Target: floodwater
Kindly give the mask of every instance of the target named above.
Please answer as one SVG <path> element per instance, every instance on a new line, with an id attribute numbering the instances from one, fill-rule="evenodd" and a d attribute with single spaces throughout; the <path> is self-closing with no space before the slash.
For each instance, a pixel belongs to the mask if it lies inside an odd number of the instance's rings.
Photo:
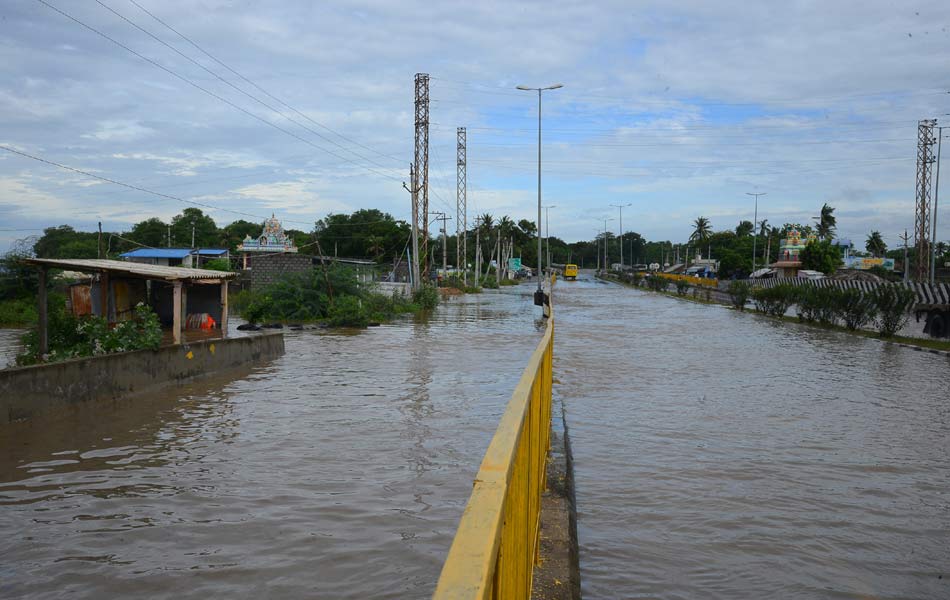
<path id="1" fill-rule="evenodd" d="M 426 321 L 409 319 L 369 330 L 287 332 L 285 357 L 228 381 L 206 381 L 116 407 L 79 411 L 0 429 L 0 593 L 2 598 L 291 598 L 425 598 L 432 593 L 482 456 L 519 376 L 542 334 L 529 284 L 503 291 L 452 299 Z"/>
<path id="2" fill-rule="evenodd" d="M 22 351 L 20 340 L 25 331 L 24 329 L 10 328 L 0 328 L 0 369 L 14 365 L 16 356 Z"/>
<path id="3" fill-rule="evenodd" d="M 730 598 L 950 599 L 950 359 L 879 342 L 684 301 L 587 279 L 557 285 L 556 392 L 564 402 L 574 452 L 582 585 L 584 597 L 689 599 Z"/>

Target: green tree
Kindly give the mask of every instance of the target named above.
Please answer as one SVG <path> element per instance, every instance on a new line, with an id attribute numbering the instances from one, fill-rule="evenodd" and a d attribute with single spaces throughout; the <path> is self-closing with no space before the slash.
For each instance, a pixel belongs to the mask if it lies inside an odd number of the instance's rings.
<path id="1" fill-rule="evenodd" d="M 68 225 L 62 225 L 57 227 L 45 228 L 43 235 L 35 242 L 34 251 L 37 257 L 42 258 L 98 258 L 98 233 L 78 232 Z"/>
<path id="2" fill-rule="evenodd" d="M 411 226 L 404 221 L 397 220 L 391 215 L 376 209 L 361 209 L 349 214 L 332 214 L 315 223 L 315 236 L 325 254 L 331 255 L 335 253 L 340 257 L 371 259 L 375 260 L 379 257 L 395 258 L 403 253 L 411 232 Z M 311 243 L 313 239 L 301 240 L 302 244 Z M 378 238 L 372 243 L 369 238 Z M 316 245 L 312 251 L 316 253 Z"/>
<path id="3" fill-rule="evenodd" d="M 879 231 L 875 230 L 868 235 L 866 242 L 866 250 L 871 253 L 875 257 L 883 257 L 886 253 L 887 247 Z"/>
<path id="4" fill-rule="evenodd" d="M 835 209 L 826 203 L 824 203 L 821 209 L 818 225 L 816 231 L 816 235 L 823 240 L 832 240 L 834 236 L 836 227 L 836 218 L 833 213 Z"/>
<path id="5" fill-rule="evenodd" d="M 741 237 L 747 236 L 752 234 L 754 230 L 754 226 L 751 221 L 744 220 L 739 223 L 735 230 L 736 236 Z"/>
<path id="6" fill-rule="evenodd" d="M 235 251 L 238 245 L 243 242 L 246 236 L 253 238 L 258 238 L 262 232 L 262 224 L 258 223 L 254 223 L 244 220 L 238 220 L 229 224 L 223 228 L 223 237 L 226 241 L 226 245 L 231 251 Z"/>
<path id="7" fill-rule="evenodd" d="M 172 246 L 179 247 L 192 247 L 192 233 L 194 230 L 194 247 L 219 247 L 223 242 L 221 233 L 214 221 L 210 216 L 205 215 L 201 209 L 190 207 L 185 209 L 173 218 L 171 223 L 172 237 Z"/>
<path id="8" fill-rule="evenodd" d="M 690 242 L 702 245 L 708 240 L 712 232 L 711 226 L 709 220 L 705 217 L 699 216 L 694 222 L 694 229 L 689 238 Z"/>
<path id="9" fill-rule="evenodd" d="M 838 247 L 832 245 L 831 241 L 826 239 L 809 242 L 801 252 L 800 257 L 804 269 L 819 271 L 827 275 L 832 275 L 842 263 L 841 253 Z"/>
<path id="10" fill-rule="evenodd" d="M 168 228 L 167 224 L 157 218 L 153 217 L 135 224 L 129 232 L 123 236 L 144 246 L 155 247 L 163 247 L 167 245 L 167 236 Z"/>

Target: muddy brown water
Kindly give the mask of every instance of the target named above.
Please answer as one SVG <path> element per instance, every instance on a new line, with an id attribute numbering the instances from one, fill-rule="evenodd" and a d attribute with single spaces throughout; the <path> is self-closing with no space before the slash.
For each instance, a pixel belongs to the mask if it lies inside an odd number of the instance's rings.
<path id="1" fill-rule="evenodd" d="M 556 392 L 563 398 L 574 451 L 582 584 L 585 598 L 801 598 L 950 599 L 950 359 L 879 342 L 679 300 L 587 279 L 557 285 Z"/>
<path id="2" fill-rule="evenodd" d="M 529 286 L 452 299 L 427 320 L 408 319 L 363 331 L 287 332 L 285 356 L 233 380 L 200 382 L 163 396 L 142 398 L 120 406 L 66 413 L 0 430 L 0 598 L 350 598 L 423 598 L 431 595 L 481 459 L 525 363 L 542 335 Z"/>

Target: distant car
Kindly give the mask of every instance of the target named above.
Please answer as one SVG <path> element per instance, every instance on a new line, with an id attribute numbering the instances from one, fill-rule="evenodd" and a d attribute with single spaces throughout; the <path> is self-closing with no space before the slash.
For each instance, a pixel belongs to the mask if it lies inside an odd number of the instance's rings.
<path id="1" fill-rule="evenodd" d="M 798 271 L 797 277 L 812 280 L 816 280 L 825 279 L 826 275 L 818 271 L 802 269 Z"/>

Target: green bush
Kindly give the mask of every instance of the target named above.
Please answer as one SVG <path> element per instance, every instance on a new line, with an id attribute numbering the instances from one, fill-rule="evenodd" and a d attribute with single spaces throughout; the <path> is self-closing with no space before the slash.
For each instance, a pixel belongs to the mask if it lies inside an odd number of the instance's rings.
<path id="1" fill-rule="evenodd" d="M 18 299 L 11 299 L 0 302 L 0 326 L 24 326 L 36 322 L 38 315 L 35 301 L 24 298 Z"/>
<path id="2" fill-rule="evenodd" d="M 430 286 L 423 286 L 412 294 L 412 303 L 416 305 L 423 310 L 430 310 L 435 308 L 439 302 L 439 293 L 436 287 Z"/>
<path id="3" fill-rule="evenodd" d="M 77 318 L 66 311 L 64 306 L 57 306 L 49 312 L 48 327 L 48 338 L 49 352 L 45 358 L 47 362 L 143 349 L 156 349 L 161 345 L 162 331 L 158 316 L 147 306 L 140 303 L 135 309 L 132 319 L 110 326 L 104 318 L 92 316 Z M 39 353 L 39 336 L 34 329 L 22 337 L 26 351 L 16 358 L 17 365 L 35 364 L 45 359 Z"/>
<path id="4" fill-rule="evenodd" d="M 201 268 L 208 270 L 225 271 L 227 272 L 232 271 L 231 264 L 229 260 L 225 258 L 219 258 L 210 260 L 203 264 Z"/>
<path id="5" fill-rule="evenodd" d="M 486 276 L 482 278 L 480 283 L 480 287 L 490 289 L 499 289 L 499 283 L 495 277 Z"/>
<path id="6" fill-rule="evenodd" d="M 818 287 L 811 284 L 800 286 L 797 299 L 798 316 L 801 321 L 811 323 L 818 322 L 824 325 L 834 325 L 842 314 L 840 292 L 836 287 Z"/>
<path id="7" fill-rule="evenodd" d="M 767 287 L 753 289 L 752 296 L 758 310 L 772 317 L 782 317 L 791 305 L 795 303 L 797 298 L 797 291 L 795 286 L 788 284 L 780 284 L 769 288 Z"/>
<path id="8" fill-rule="evenodd" d="M 639 287 L 642 283 L 643 279 L 643 275 L 637 272 L 633 272 L 631 276 L 631 282 L 635 287 Z"/>
<path id="9" fill-rule="evenodd" d="M 676 293 L 680 296 L 685 296 L 687 293 L 690 287 L 688 282 L 684 280 L 679 280 L 679 279 L 675 281 L 675 285 Z"/>
<path id="10" fill-rule="evenodd" d="M 747 281 L 735 280 L 729 283 L 728 290 L 733 306 L 739 310 L 743 311 L 750 297 L 752 289 L 750 284 Z"/>
<path id="11" fill-rule="evenodd" d="M 904 326 L 909 318 L 909 312 L 916 300 L 916 295 L 911 289 L 895 284 L 881 284 L 872 291 L 870 295 L 878 313 L 876 324 L 881 337 L 891 337 Z"/>
<path id="12" fill-rule="evenodd" d="M 656 275 L 654 275 L 647 278 L 647 286 L 650 290 L 658 292 L 664 291 L 668 288 L 668 283 L 666 279 Z"/>
<path id="13" fill-rule="evenodd" d="M 853 331 L 873 321 L 877 313 L 877 305 L 872 297 L 857 289 L 847 289 L 845 290 L 837 290 L 836 309 L 839 317 L 848 329 Z"/>
<path id="14" fill-rule="evenodd" d="M 329 307 L 326 321 L 330 326 L 366 327 L 370 321 L 370 317 L 362 302 L 359 298 L 352 296 L 345 296 L 335 299 Z"/>

